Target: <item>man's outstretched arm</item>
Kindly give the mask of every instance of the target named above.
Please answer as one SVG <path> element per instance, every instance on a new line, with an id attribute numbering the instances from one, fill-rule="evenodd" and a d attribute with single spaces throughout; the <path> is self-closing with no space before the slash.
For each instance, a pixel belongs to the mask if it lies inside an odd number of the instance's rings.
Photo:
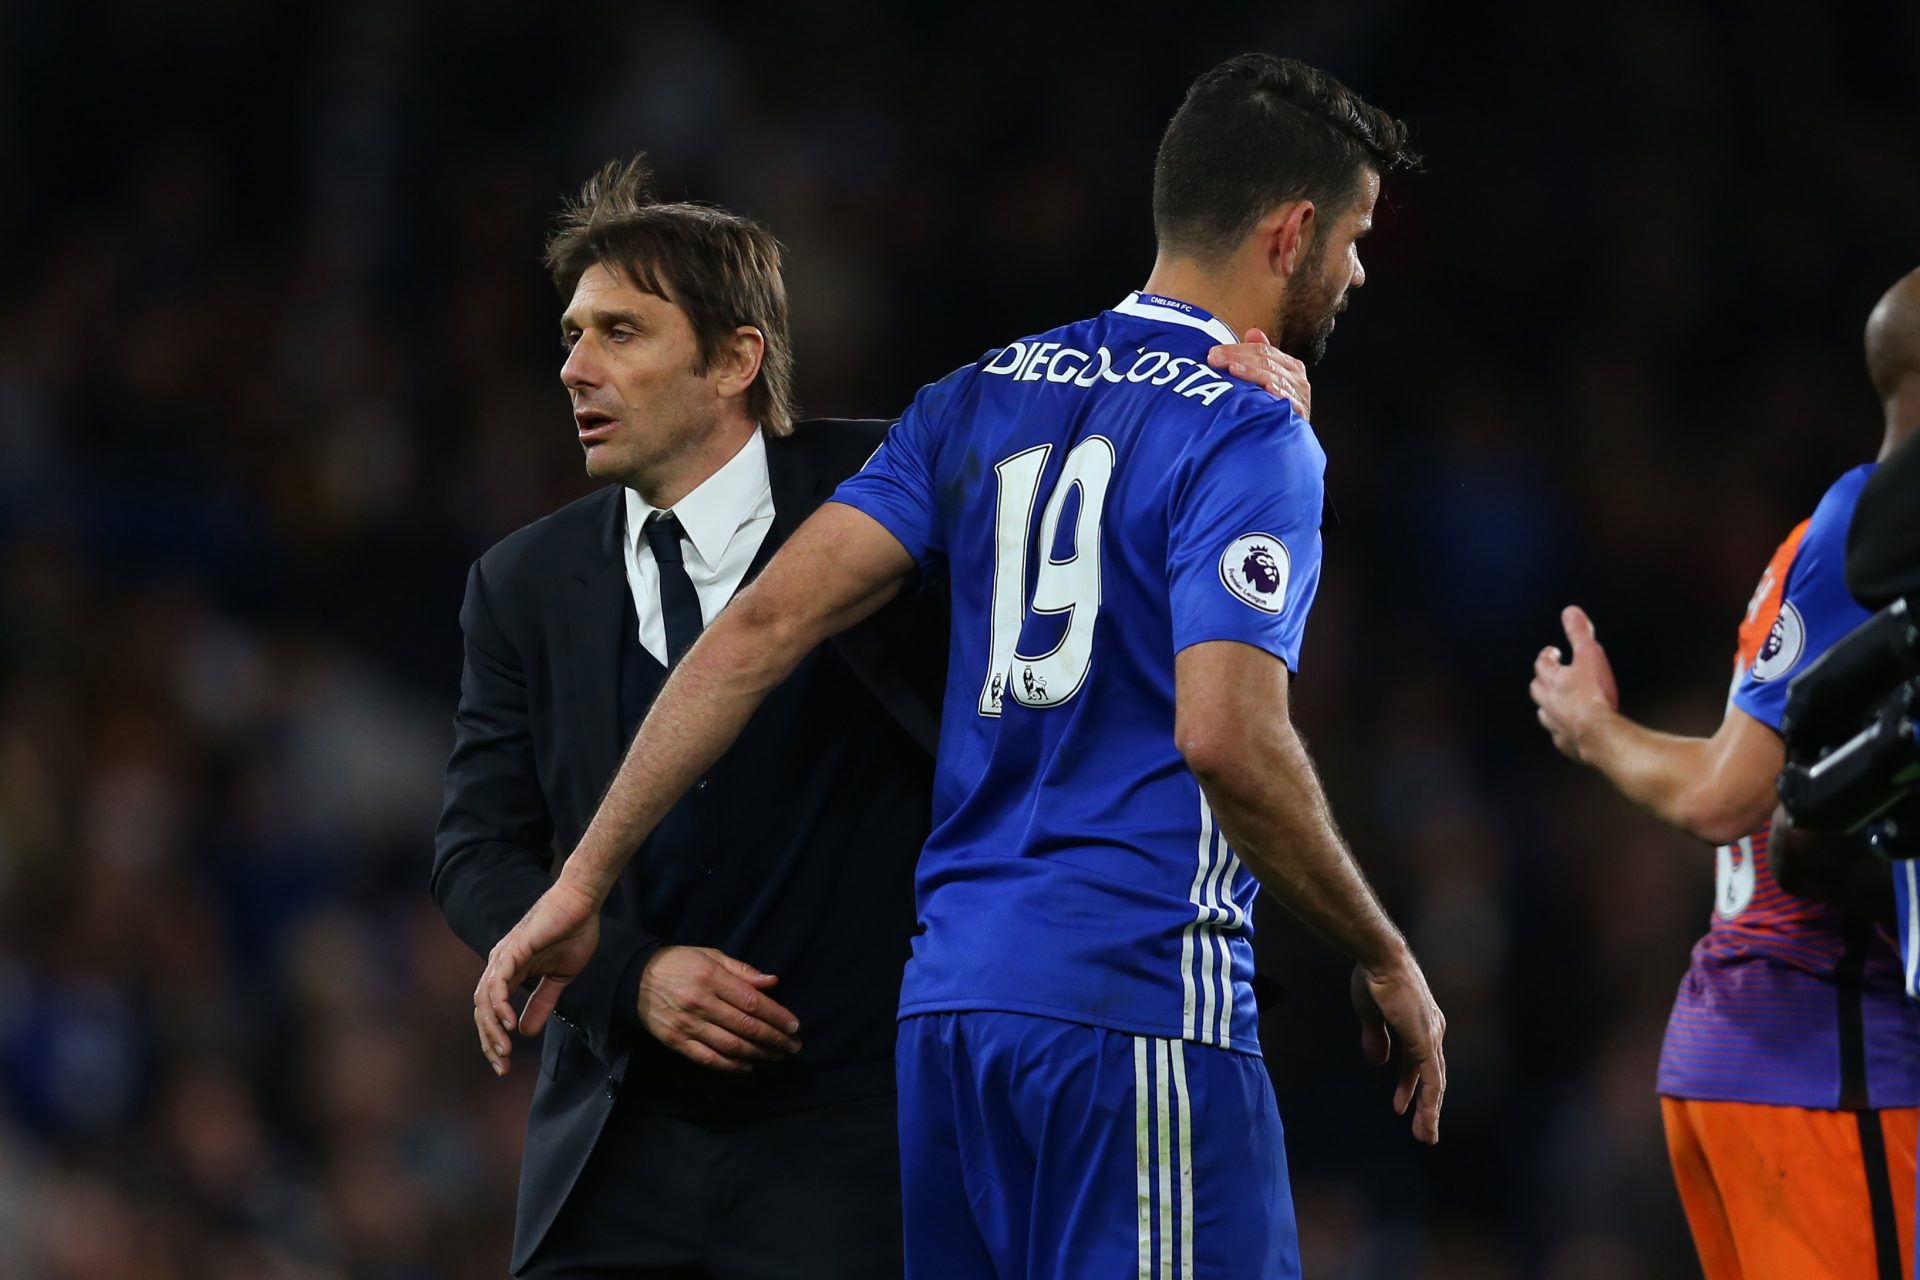
<path id="1" fill-rule="evenodd" d="M 817 644 L 864 619 L 894 596 L 915 566 L 909 552 L 880 523 L 848 506 L 829 502 L 802 524 L 753 584 L 739 594 L 691 648 L 662 688 L 580 843 L 564 863 L 555 884 L 493 949 L 474 996 L 475 1018 L 483 1050 L 497 1069 L 512 1049 L 507 1031 L 539 1032 L 565 985 L 583 967 L 597 945 L 599 908 L 636 848 L 680 797 L 734 742 L 760 703 Z M 508 997 L 512 989 L 533 976 L 543 981 L 517 1018 Z"/>
<path id="2" fill-rule="evenodd" d="M 1757 829 L 1774 810 L 1776 778 L 1784 763 L 1784 748 L 1776 732 L 1744 711 L 1732 707 L 1711 739 L 1673 735 L 1649 729 L 1620 714 L 1613 673 L 1586 614 L 1575 606 L 1562 614 L 1572 658 L 1566 662 L 1551 645 L 1537 657 L 1530 693 L 1538 708 L 1538 718 L 1562 753 L 1601 772 L 1624 796 L 1668 823 L 1711 844 L 1726 844 Z"/>

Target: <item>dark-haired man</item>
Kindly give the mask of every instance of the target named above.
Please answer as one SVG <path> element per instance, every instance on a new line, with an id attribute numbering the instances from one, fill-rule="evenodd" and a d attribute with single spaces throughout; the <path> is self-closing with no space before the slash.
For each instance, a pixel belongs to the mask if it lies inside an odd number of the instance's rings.
<path id="1" fill-rule="evenodd" d="M 929 827 L 934 736 L 946 634 L 943 598 L 901 601 L 802 659 L 771 692 L 740 740 L 653 831 L 634 867 L 610 891 L 600 954 L 572 981 L 543 1049 L 525 1150 L 513 1264 L 518 1276 L 898 1277 L 901 1267 L 892 1049 L 899 977 L 911 925 L 910 868 Z M 506 538 L 472 567 L 462 616 L 467 655 L 432 884 L 450 924 L 484 954 L 550 885 L 552 849 L 574 847 L 644 708 L 679 655 L 806 516 L 880 444 L 882 423 L 792 423 L 791 352 L 779 246 L 763 227 L 715 208 L 653 202 L 640 161 L 597 174 L 563 218 L 547 253 L 564 305 L 562 374 L 589 474 L 612 485 Z M 1265 371 L 1269 353 L 1249 346 L 1217 356 Z M 1298 369 L 1279 369 L 1280 386 L 1302 387 Z"/>
<path id="2" fill-rule="evenodd" d="M 818 1244 L 818 1276 L 897 1275 L 899 1241 L 872 1226 L 898 1215 L 890 1030 L 910 911 L 910 866 L 926 831 L 943 620 L 932 598 L 884 613 L 806 659 L 772 697 L 750 731 L 657 830 L 608 903 L 606 945 L 569 992 L 543 1048 L 523 1160 L 513 1262 L 516 1275 L 796 1275 L 777 1239 L 803 1231 Z M 551 882 L 552 852 L 577 842 L 634 726 L 680 652 L 818 503 L 878 445 L 882 423 L 792 423 L 791 350 L 778 244 L 762 227 L 717 209 L 652 202 L 639 161 L 597 174 L 549 242 L 548 262 L 563 299 L 564 382 L 588 473 L 608 486 L 503 540 L 472 566 L 462 616 L 467 656 L 433 874 L 434 894 L 458 935 L 483 955 Z M 870 930 L 828 930 L 823 922 L 840 912 L 877 922 Z"/>
<path id="3" fill-rule="evenodd" d="M 521 1024 L 536 1029 L 600 944 L 600 908 L 620 867 L 804 652 L 895 598 L 916 571 L 949 576 L 954 614 L 931 836 L 916 871 L 920 932 L 903 983 L 898 1054 L 908 1274 L 919 1277 L 1144 1275 L 1279 1277 L 1299 1274 L 1280 1122 L 1257 1045 L 1248 928 L 1256 880 L 1357 962 L 1353 987 L 1368 1056 L 1384 1061 L 1392 1034 L 1405 1055 L 1395 1106 L 1415 1109 L 1415 1135 L 1435 1141 L 1444 1086 L 1443 1021 L 1416 962 L 1341 841 L 1287 708 L 1288 683 L 1319 574 L 1323 453 L 1292 406 L 1213 376 L 1207 349 L 1252 325 L 1269 326 L 1296 356 L 1315 356 L 1362 271 L 1355 243 L 1369 226 L 1382 172 L 1408 160 L 1405 128 L 1314 68 L 1264 55 L 1244 55 L 1202 75 L 1169 125 L 1156 162 L 1154 212 L 1160 254 L 1145 288 L 1096 318 L 1010 343 L 922 391 L 871 462 L 818 511 L 702 639 L 656 701 L 592 826 L 552 889 L 496 948 L 474 996 L 480 1033 L 496 1054 L 517 1021 L 507 993 L 530 973 L 544 975 Z M 1275 582 L 1245 565 L 1281 566 Z"/>

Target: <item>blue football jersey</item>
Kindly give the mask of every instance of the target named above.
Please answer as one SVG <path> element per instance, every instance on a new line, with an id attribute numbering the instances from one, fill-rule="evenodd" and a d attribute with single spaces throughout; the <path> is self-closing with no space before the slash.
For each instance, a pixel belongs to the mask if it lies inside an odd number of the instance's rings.
<path id="1" fill-rule="evenodd" d="M 1175 653 L 1198 642 L 1235 641 L 1262 648 L 1294 668 L 1321 567 L 1324 452 L 1291 403 L 1207 367 L 1209 348 L 1238 340 L 1225 323 L 1186 303 L 1137 293 L 1097 317 L 1006 345 L 922 391 L 872 459 L 833 496 L 879 521 L 914 555 L 925 575 L 951 582 L 953 627 L 931 835 L 915 877 L 920 928 L 903 981 L 901 1014 L 989 1010 L 1034 1014 L 1257 1053 L 1250 936 L 1255 884 L 1223 837 L 1174 740 Z"/>

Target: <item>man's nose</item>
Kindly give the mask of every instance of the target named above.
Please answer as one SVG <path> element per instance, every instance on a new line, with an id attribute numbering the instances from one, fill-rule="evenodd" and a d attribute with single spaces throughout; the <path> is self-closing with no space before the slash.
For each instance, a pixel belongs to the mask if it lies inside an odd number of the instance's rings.
<path id="1" fill-rule="evenodd" d="M 583 337 L 571 347 L 561 368 L 560 375 L 564 386 L 571 391 L 592 388 L 600 383 L 599 371 L 590 351 L 590 342 Z"/>
<path id="2" fill-rule="evenodd" d="M 1356 253 L 1353 275 L 1348 288 L 1357 288 L 1363 286 L 1366 280 L 1366 272 L 1360 259 Z"/>

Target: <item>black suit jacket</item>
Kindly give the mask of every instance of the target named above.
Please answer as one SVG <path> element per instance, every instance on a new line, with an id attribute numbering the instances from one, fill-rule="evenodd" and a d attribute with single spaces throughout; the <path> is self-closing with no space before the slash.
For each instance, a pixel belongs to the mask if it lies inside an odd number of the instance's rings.
<path id="1" fill-rule="evenodd" d="M 623 490 L 615 486 L 582 499 L 504 539 L 472 566 L 462 613 L 466 661 L 433 872 L 434 896 L 457 935 L 483 956 L 550 884 L 554 859 L 575 847 L 626 749 L 619 704 L 622 631 L 630 600 L 622 546 Z M 646 910 L 642 850 L 604 911 L 599 952 L 568 989 L 544 1040 L 523 1162 L 513 1266 L 523 1266 L 566 1199 L 622 1087 L 730 1099 L 716 1077 L 675 1058 L 638 1028 L 632 1005 L 637 970 L 656 948 L 674 941 L 718 946 L 725 936 L 675 937 Z M 889 837 L 926 832 L 931 774 L 947 644 L 945 596 L 924 590 L 896 602 L 822 649 L 793 679 L 836 680 L 830 701 L 804 704 L 811 750 L 827 735 L 892 736 L 881 758 L 918 757 L 890 796 L 850 779 L 803 800 L 809 814 L 831 805 L 868 813 L 888 805 L 919 807 L 887 829 Z M 766 444 L 775 517 L 756 567 L 879 445 L 886 423 L 815 421 Z M 780 928 L 842 929 L 809 963 L 845 968 L 845 982 L 889 980 L 895 992 L 912 914 L 904 900 L 900 916 L 880 923 L 815 920 L 785 921 Z M 724 806 L 678 813 L 682 832 L 769 802 L 765 796 L 704 794 L 697 802 Z M 763 707 L 733 751 L 779 750 L 786 744 L 755 740 L 770 712 Z M 820 1061 L 811 1035 L 804 1056 Z"/>

